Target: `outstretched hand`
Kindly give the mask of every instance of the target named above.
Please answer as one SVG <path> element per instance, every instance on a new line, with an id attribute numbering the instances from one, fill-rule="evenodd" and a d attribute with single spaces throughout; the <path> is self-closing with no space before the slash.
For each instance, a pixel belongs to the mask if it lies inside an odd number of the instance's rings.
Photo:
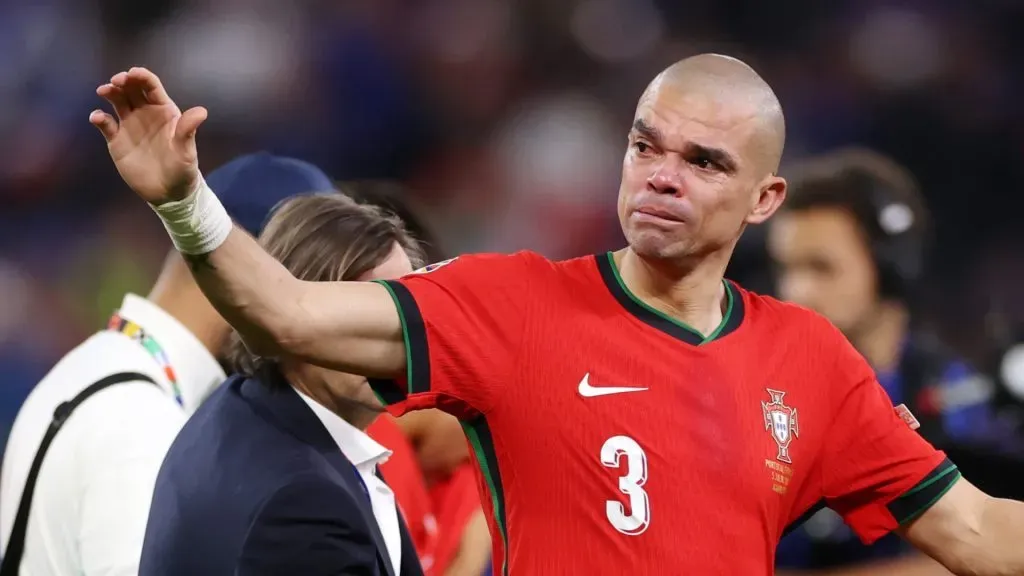
<path id="1" fill-rule="evenodd" d="M 106 140 L 111 157 L 124 181 L 144 200 L 155 205 L 184 198 L 196 189 L 200 179 L 195 138 L 197 129 L 207 117 L 206 108 L 194 107 L 183 113 L 168 96 L 158 76 L 144 68 L 132 68 L 128 71 L 115 74 L 108 83 L 97 87 L 97 94 L 112 104 L 116 118 L 100 110 L 93 111 L 89 117 L 90 123 L 97 127 Z"/>

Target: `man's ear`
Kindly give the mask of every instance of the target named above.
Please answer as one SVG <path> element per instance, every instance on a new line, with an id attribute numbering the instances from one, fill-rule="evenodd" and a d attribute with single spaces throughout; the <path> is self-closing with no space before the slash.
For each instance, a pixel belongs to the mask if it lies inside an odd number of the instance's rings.
<path id="1" fill-rule="evenodd" d="M 752 200 L 751 209 L 746 219 L 747 224 L 761 224 L 770 218 L 781 206 L 786 196 L 787 184 L 785 179 L 773 174 L 763 180 L 757 189 L 756 195 Z"/>

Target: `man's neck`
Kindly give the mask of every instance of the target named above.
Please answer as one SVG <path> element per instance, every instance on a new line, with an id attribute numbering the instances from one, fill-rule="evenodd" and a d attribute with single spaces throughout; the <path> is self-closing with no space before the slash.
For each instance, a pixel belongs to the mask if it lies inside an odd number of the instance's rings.
<path id="1" fill-rule="evenodd" d="M 147 299 L 171 316 L 192 333 L 196 338 L 215 358 L 219 358 L 231 329 L 219 316 L 210 304 L 203 298 L 202 304 L 196 305 L 194 301 L 190 302 L 186 296 L 176 296 L 165 292 L 161 293 L 151 292 Z"/>
<path id="2" fill-rule="evenodd" d="M 885 372 L 895 369 L 899 363 L 903 341 L 906 336 L 908 328 L 909 316 L 905 307 L 897 303 L 881 302 L 877 308 L 877 312 L 849 335 L 851 342 L 877 372 Z"/>
<path id="3" fill-rule="evenodd" d="M 622 280 L 634 295 L 648 305 L 665 314 L 682 322 L 705 335 L 714 331 L 722 322 L 727 299 L 722 281 L 728 258 L 724 259 L 715 254 L 695 260 L 694 265 L 679 267 L 663 266 L 645 260 L 628 248 L 617 252 L 614 256 Z"/>
<path id="4" fill-rule="evenodd" d="M 373 422 L 380 415 L 353 401 L 349 401 L 343 398 L 336 398 L 327 391 L 323 389 L 312 390 L 300 382 L 294 382 L 293 385 L 304 394 L 329 410 L 357 429 L 364 432 Z"/>
<path id="5" fill-rule="evenodd" d="M 327 406 L 336 414 L 354 427 L 364 432 L 373 422 L 379 415 L 379 414 L 356 404 L 352 404 L 342 401 Z"/>

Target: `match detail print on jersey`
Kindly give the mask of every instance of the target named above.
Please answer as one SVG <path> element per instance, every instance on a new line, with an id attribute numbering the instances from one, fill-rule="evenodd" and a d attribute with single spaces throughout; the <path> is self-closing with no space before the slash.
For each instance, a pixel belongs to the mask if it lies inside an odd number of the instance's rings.
<path id="1" fill-rule="evenodd" d="M 578 388 L 579 394 L 585 398 L 590 398 L 602 396 L 634 392 L 645 391 L 649 389 L 645 387 L 596 387 L 590 384 L 589 380 L 590 374 L 586 373 L 583 377 L 579 384 Z"/>

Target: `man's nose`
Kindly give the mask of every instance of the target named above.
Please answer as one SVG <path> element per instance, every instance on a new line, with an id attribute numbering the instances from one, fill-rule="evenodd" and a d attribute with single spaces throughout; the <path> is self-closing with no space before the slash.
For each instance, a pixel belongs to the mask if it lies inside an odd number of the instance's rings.
<path id="1" fill-rule="evenodd" d="M 652 173 L 647 182 L 649 188 L 653 191 L 660 194 L 679 195 L 683 190 L 683 181 L 681 172 L 673 161 L 666 160 Z"/>

